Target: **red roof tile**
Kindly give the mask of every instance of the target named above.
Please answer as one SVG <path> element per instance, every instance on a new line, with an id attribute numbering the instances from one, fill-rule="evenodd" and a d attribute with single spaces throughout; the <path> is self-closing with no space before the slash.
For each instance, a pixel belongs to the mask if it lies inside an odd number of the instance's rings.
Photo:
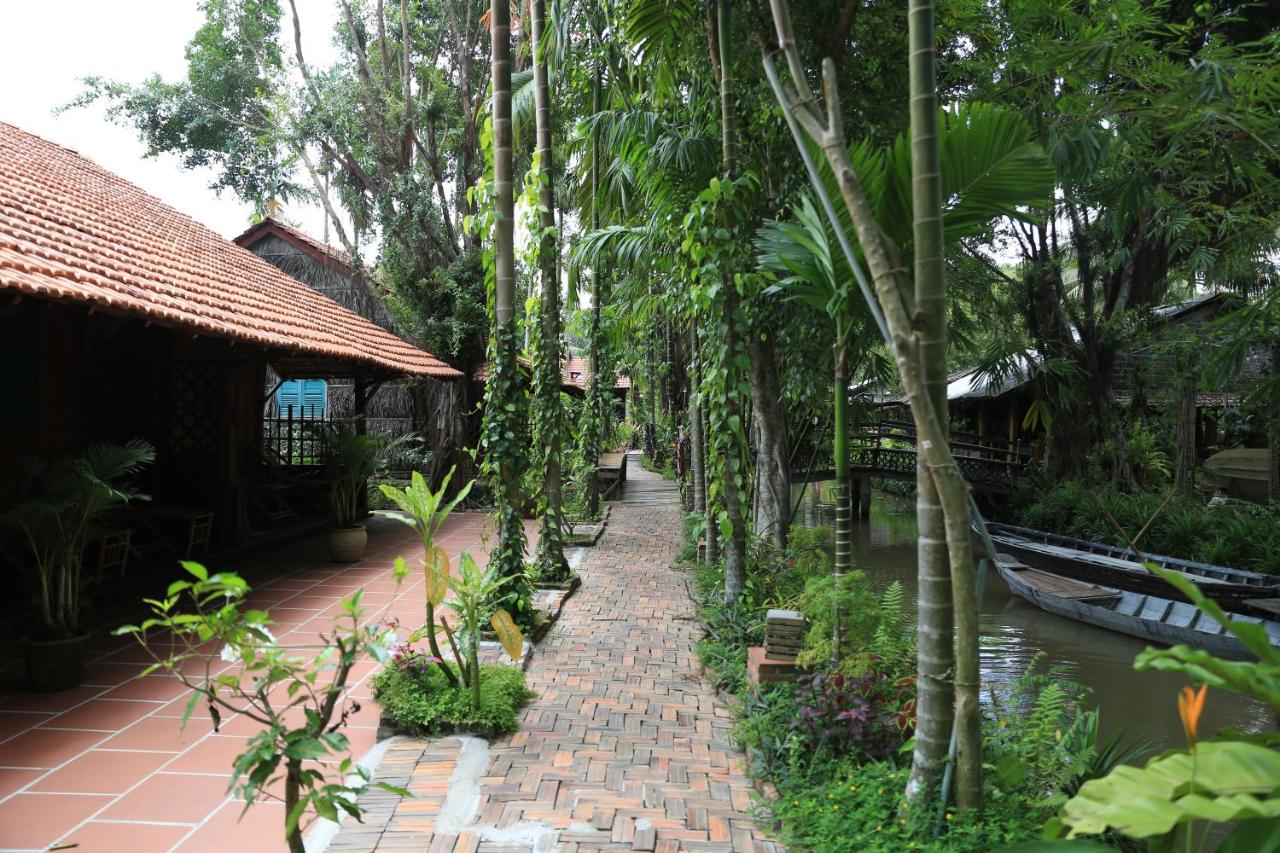
<path id="1" fill-rule="evenodd" d="M 463 375 L 448 365 L 342 307 L 154 197 L 75 152 L 0 122 L 0 290 L 89 304 L 103 309 L 301 355 L 319 356 L 359 362 L 392 372 L 453 378 Z"/>
<path id="2" fill-rule="evenodd" d="M 590 379 L 590 372 L 588 360 L 576 355 L 570 355 L 562 367 L 562 382 L 566 385 L 571 385 L 585 390 Z M 617 376 L 613 385 L 614 390 L 630 389 L 631 381 L 628 376 Z"/>

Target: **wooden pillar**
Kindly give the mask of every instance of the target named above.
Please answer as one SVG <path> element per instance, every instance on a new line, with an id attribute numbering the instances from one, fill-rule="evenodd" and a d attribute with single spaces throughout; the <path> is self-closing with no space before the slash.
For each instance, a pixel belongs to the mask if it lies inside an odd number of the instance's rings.
<path id="1" fill-rule="evenodd" d="M 854 495 L 854 501 L 857 505 L 858 517 L 865 519 L 869 518 L 871 506 L 871 479 L 869 475 L 853 477 Z"/>
<path id="2" fill-rule="evenodd" d="M 368 392 L 368 383 L 363 377 L 357 376 L 354 381 L 353 393 L 354 427 L 359 436 L 367 434 L 367 421 L 366 416 Z M 357 505 L 357 518 L 363 518 L 368 515 L 368 485 L 366 480 L 365 487 L 359 493 Z"/>

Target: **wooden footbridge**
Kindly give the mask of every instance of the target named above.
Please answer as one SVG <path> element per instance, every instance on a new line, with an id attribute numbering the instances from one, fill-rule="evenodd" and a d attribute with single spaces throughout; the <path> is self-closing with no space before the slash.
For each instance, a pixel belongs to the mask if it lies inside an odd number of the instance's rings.
<path id="1" fill-rule="evenodd" d="M 995 493 L 1008 492 L 1027 474 L 1032 458 L 1029 448 L 1001 438 L 953 430 L 949 433 L 952 453 L 967 481 L 974 490 Z M 909 480 L 916 477 L 917 439 L 915 426 L 912 422 L 884 420 L 862 427 L 850 439 L 851 476 L 859 479 L 880 478 Z M 795 472 L 794 482 L 832 480 L 835 472 L 830 466 L 825 469 Z"/>

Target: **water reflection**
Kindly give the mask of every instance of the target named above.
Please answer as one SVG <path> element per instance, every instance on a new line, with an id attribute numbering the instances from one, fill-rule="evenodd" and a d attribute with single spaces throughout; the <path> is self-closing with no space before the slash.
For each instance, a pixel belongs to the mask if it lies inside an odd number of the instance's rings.
<path id="1" fill-rule="evenodd" d="M 1059 668 L 1065 677 L 1088 686 L 1099 709 L 1104 736 L 1121 729 L 1153 741 L 1161 749 L 1184 744 L 1174 696 L 1187 680 L 1177 673 L 1134 672 L 1132 659 L 1146 646 L 1142 641 L 1042 611 L 1010 593 L 1003 581 L 993 573 L 987 577 L 980 618 L 983 640 L 981 659 L 983 683 L 998 692 L 1019 676 L 1038 652 L 1045 652 L 1045 665 Z M 916 526 L 913 500 L 877 492 L 873 496 L 871 518 L 855 525 L 856 563 L 879 588 L 899 579 L 914 609 L 916 593 Z M 1264 705 L 1222 691 L 1210 692 L 1200 730 L 1210 732 L 1229 726 L 1255 732 L 1273 724 Z M 809 484 L 801 497 L 799 485 L 793 498 L 802 502 L 797 518 L 807 526 L 833 526 L 832 486 L 828 483 Z"/>

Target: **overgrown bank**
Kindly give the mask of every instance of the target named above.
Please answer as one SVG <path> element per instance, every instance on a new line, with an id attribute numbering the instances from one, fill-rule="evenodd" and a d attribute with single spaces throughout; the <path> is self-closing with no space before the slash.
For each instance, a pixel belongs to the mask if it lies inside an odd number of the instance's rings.
<path id="1" fill-rule="evenodd" d="M 707 635 L 698 648 L 709 679 L 735 699 L 737 741 L 748 753 L 751 776 L 777 790 L 772 807 L 782 842 L 797 849 L 830 851 L 985 850 L 1041 837 L 1042 827 L 1084 781 L 1104 774 L 1117 762 L 1133 757 L 1097 744 L 1097 712 L 1084 709 L 1088 692 L 1050 672 L 1028 671 L 1008 693 L 986 707 L 985 732 L 987 765 L 982 819 L 964 817 L 951 808 L 911 806 L 902 798 L 910 765 L 915 711 L 915 632 L 904 628 L 903 590 L 896 583 L 878 593 L 862 572 L 846 576 L 836 594 L 828 530 L 794 529 L 784 554 L 760 540 L 753 544 L 747 585 L 735 606 L 723 603 L 722 568 L 695 562 L 691 546 L 681 554 Z M 808 672 L 797 684 L 752 685 L 747 676 L 747 648 L 763 644 L 765 615 L 770 606 L 800 609 L 810 620 L 800 660 Z M 842 653 L 837 654 L 832 637 L 837 610 L 842 611 L 847 629 Z"/>
<path id="2" fill-rule="evenodd" d="M 1220 506 L 1211 506 L 1193 497 L 1171 495 L 1168 489 L 1125 492 L 1107 486 L 1068 481 L 1025 495 L 1016 502 L 1015 521 L 1025 526 L 1127 548 L 1129 535 L 1144 531 L 1138 545 L 1142 551 L 1266 573 L 1280 572 L 1280 528 L 1269 508 L 1240 501 L 1229 501 Z"/>

